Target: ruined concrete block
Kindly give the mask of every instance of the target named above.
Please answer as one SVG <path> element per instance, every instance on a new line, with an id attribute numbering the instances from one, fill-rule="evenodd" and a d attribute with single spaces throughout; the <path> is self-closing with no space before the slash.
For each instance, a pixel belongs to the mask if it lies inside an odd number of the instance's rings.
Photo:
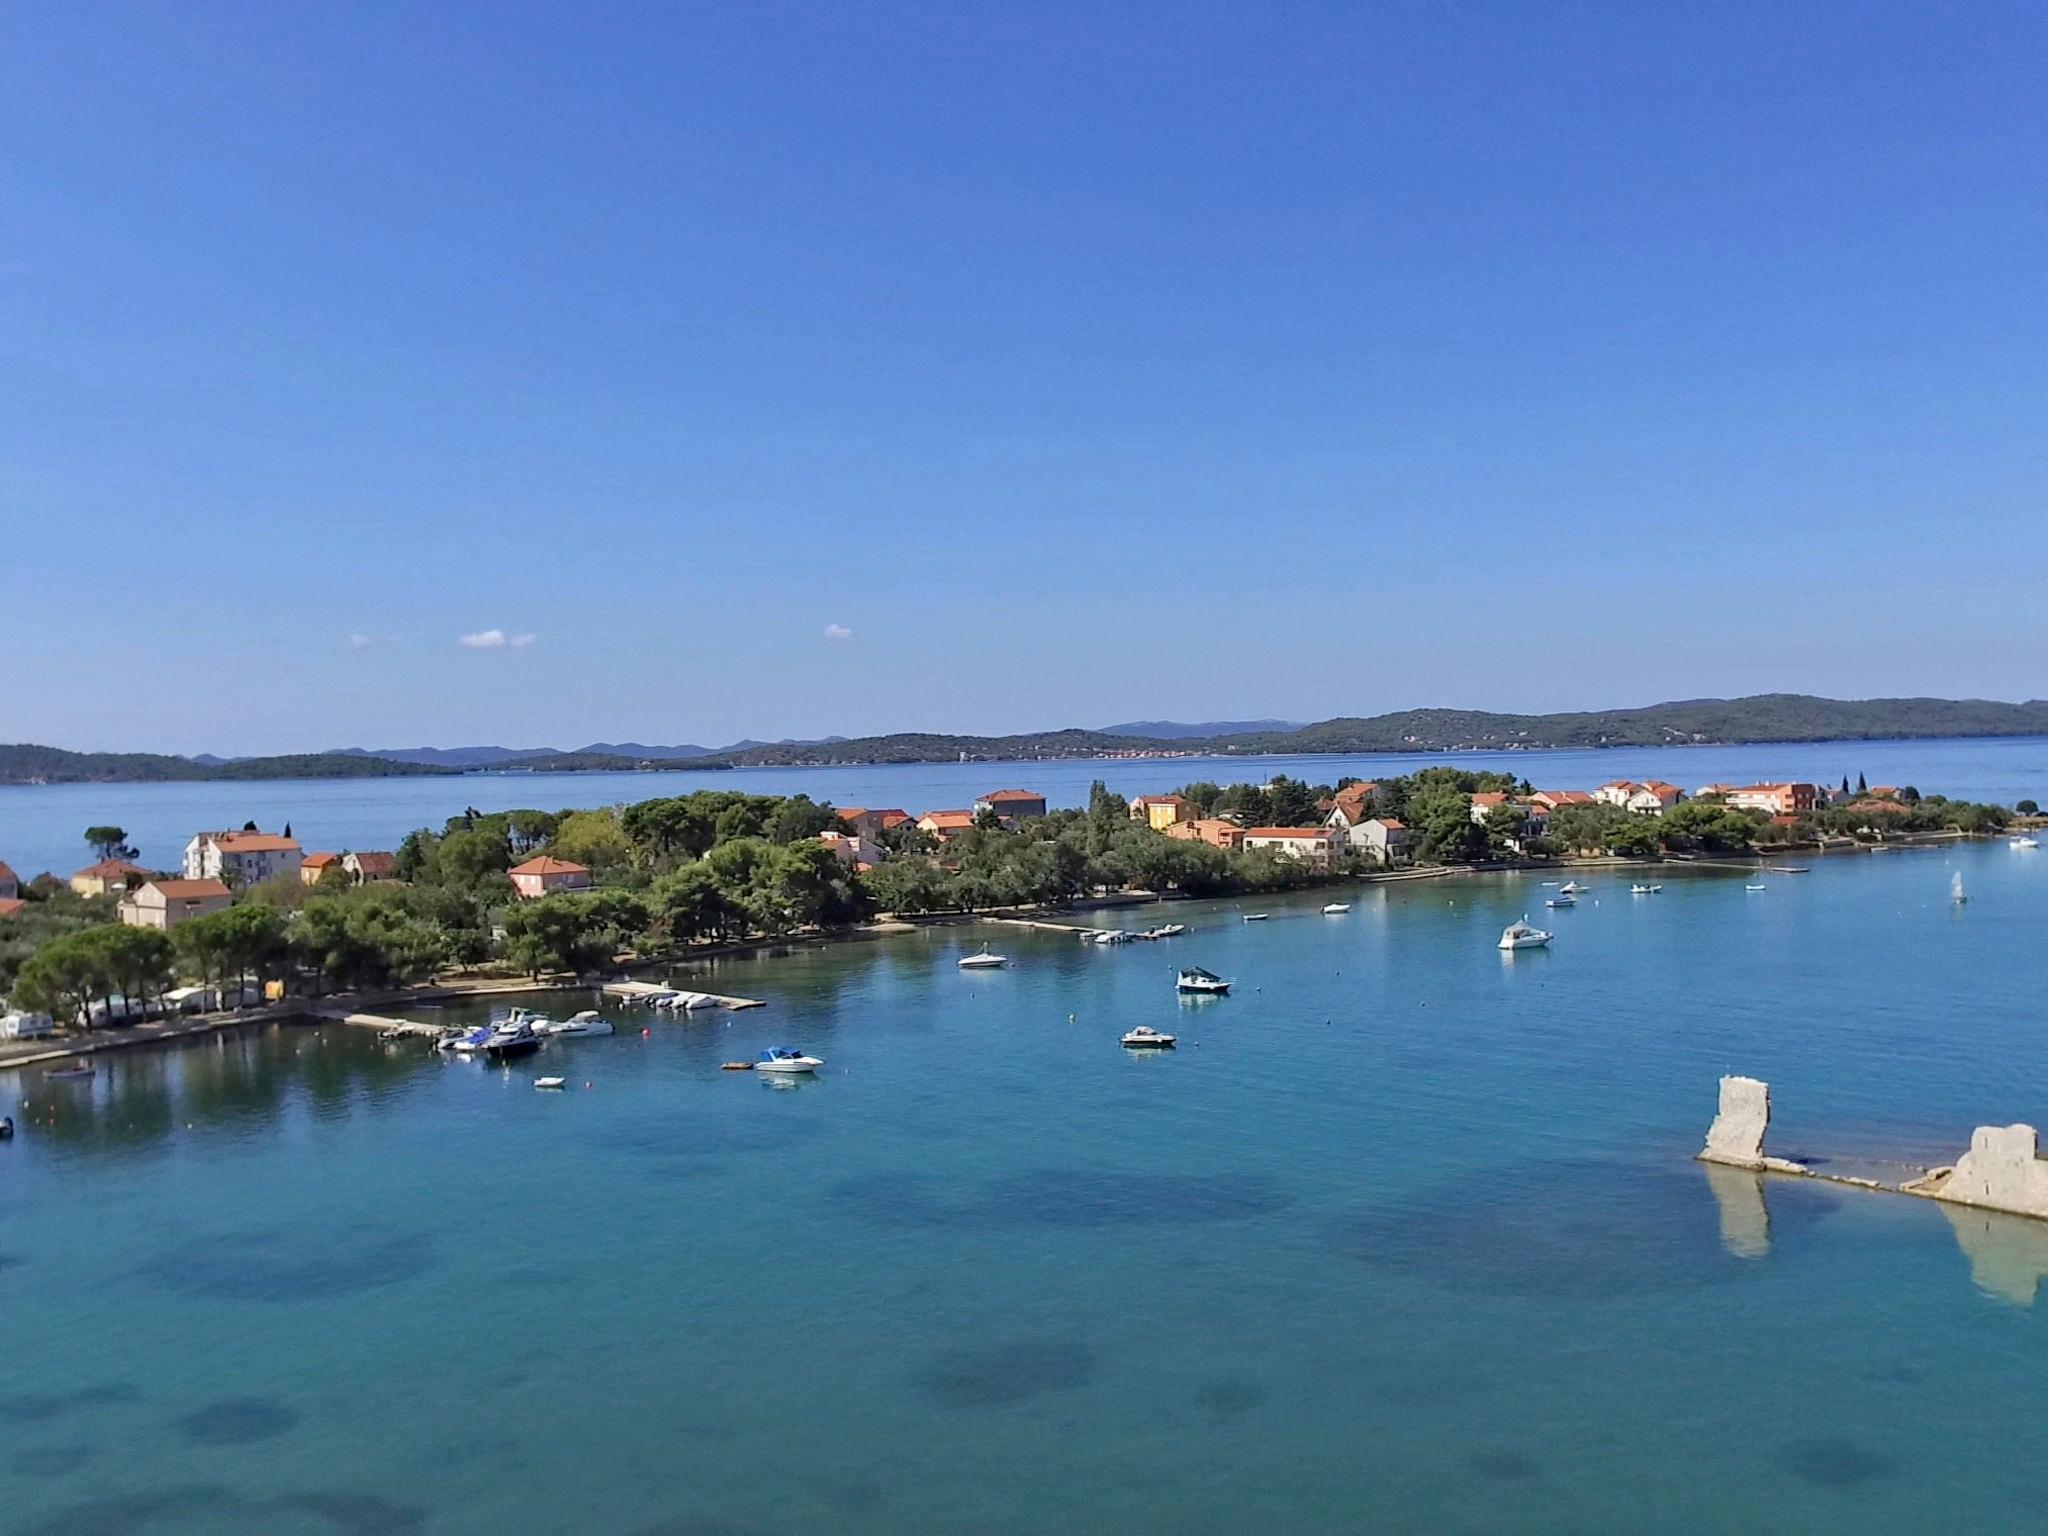
<path id="1" fill-rule="evenodd" d="M 1770 1115 L 1769 1088 L 1763 1081 L 1741 1076 L 1725 1076 L 1720 1079 L 1718 1112 L 1708 1132 L 1704 1149 L 1698 1154 L 1699 1160 L 1759 1169 L 1765 1165 L 1764 1146 Z"/>
<path id="2" fill-rule="evenodd" d="M 2038 1156 L 2038 1133 L 2032 1125 L 2016 1124 L 2004 1127 L 1980 1126 L 1973 1132 L 1970 1150 L 1957 1162 L 1952 1173 L 1932 1195 L 1938 1199 L 2048 1219 L 2048 1165 Z"/>

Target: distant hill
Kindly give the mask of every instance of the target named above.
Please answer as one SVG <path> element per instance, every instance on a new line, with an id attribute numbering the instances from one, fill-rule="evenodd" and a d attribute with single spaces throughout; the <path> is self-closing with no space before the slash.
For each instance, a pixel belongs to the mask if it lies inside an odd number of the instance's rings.
<path id="1" fill-rule="evenodd" d="M 1804 695 L 1775 694 L 1729 699 L 1698 699 L 1609 711 L 1529 715 L 1434 709 L 1405 711 L 1372 717 L 1331 719 L 1289 731 L 1216 738 L 1218 749 L 1251 753 L 1342 753 L 1604 747 L 2048 734 L 2048 700 L 2014 704 L 1995 701 L 1916 698 L 1845 701 Z"/>
<path id="2" fill-rule="evenodd" d="M 1100 727 L 1099 732 L 1104 735 L 1153 738 L 1163 740 L 1184 740 L 1287 731 L 1300 728 L 1300 723 L 1274 719 L 1246 721 L 1189 723 L 1168 721 L 1138 721 Z"/>
<path id="3" fill-rule="evenodd" d="M 336 752 L 246 758 L 208 762 L 167 754 L 127 753 L 81 753 L 30 744 L 0 745 L 0 783 L 154 782 L 223 780 L 232 781 L 304 778 L 352 778 L 439 775 L 457 770 Z"/>
<path id="4" fill-rule="evenodd" d="M 716 760 L 736 766 L 772 766 L 980 760 L 997 761 L 1073 758 L 1111 755 L 1122 752 L 1187 751 L 1187 745 L 1150 738 L 1119 736 L 1077 728 L 997 737 L 904 733 L 883 736 L 767 745 L 718 754 Z"/>
<path id="5" fill-rule="evenodd" d="M 1148 730 L 1093 731 L 1079 728 L 1001 736 L 913 733 L 772 743 L 743 743 L 709 752 L 699 747 L 601 743 L 573 752 L 488 747 L 389 749 L 374 755 L 360 748 L 301 755 L 228 759 L 146 754 L 75 753 L 34 745 L 0 746 L 0 783 L 367 777 L 479 771 L 624 771 L 655 768 L 1053 760 L 1128 755 L 1350 754 L 2048 735 L 2048 703 L 1911 698 L 1846 701 L 1790 693 L 1728 699 L 1693 699 L 1618 710 L 1531 715 L 1425 708 L 1266 730 L 1267 722 L 1202 725 L 1140 721 Z"/>

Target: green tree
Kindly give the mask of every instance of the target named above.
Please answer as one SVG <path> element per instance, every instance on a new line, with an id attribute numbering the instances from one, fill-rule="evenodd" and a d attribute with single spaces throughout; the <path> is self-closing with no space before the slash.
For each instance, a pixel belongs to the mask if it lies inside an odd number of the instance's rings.
<path id="1" fill-rule="evenodd" d="M 635 849 L 624 829 L 618 811 L 606 810 L 576 811 L 564 815 L 549 844 L 549 853 L 556 857 L 584 865 L 600 878 L 615 874 L 632 863 Z"/>
<path id="2" fill-rule="evenodd" d="M 2014 808 L 2020 815 L 2031 816 L 2039 814 L 2039 808 L 2037 802 L 2032 799 L 2020 799 Z"/>
<path id="3" fill-rule="evenodd" d="M 650 905 L 655 918 L 664 925 L 673 941 L 683 943 L 724 935 L 739 918 L 726 901 L 720 881 L 709 865 L 701 861 L 688 864 L 656 880 L 650 894 Z"/>
<path id="4" fill-rule="evenodd" d="M 97 825 L 86 828 L 84 838 L 101 860 L 118 859 L 132 860 L 138 857 L 137 850 L 128 844 L 125 829 L 110 825 Z"/>

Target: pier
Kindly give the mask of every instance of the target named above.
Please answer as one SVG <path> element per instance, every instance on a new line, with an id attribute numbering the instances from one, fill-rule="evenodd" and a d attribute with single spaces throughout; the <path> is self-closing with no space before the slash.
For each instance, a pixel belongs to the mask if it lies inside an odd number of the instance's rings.
<path id="1" fill-rule="evenodd" d="M 739 1011 L 767 1006 L 765 1000 L 723 995 L 696 988 L 671 987 L 638 981 L 623 981 L 605 984 L 601 989 L 604 995 L 620 1002 L 645 1002 L 654 997 L 689 991 L 711 999 L 714 1004 L 727 1011 Z"/>

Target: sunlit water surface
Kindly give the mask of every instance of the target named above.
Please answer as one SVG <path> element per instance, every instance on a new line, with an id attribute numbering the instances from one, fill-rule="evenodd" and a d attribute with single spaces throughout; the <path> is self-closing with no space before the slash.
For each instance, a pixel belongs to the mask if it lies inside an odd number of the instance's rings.
<path id="1" fill-rule="evenodd" d="M 1691 1161 L 1725 1070 L 1772 1082 L 1776 1149 L 1862 1170 L 1953 1157 L 1974 1123 L 2043 1118 L 2048 857 L 1995 846 L 1813 860 L 1805 876 L 1669 875 L 1654 898 L 1607 874 L 1577 910 L 1546 915 L 1534 876 L 1362 888 L 1350 914 L 1321 916 L 1321 896 L 1273 900 L 1261 925 L 1227 903 L 1177 907 L 1193 934 L 1114 950 L 1011 929 L 944 930 L 721 965 L 710 984 L 770 1006 L 673 1024 L 615 1010 L 622 1032 L 501 1069 L 380 1044 L 368 1030 L 286 1027 L 106 1059 L 90 1085 L 0 1077 L 22 1133 L 0 1151 L 0 1260 L 9 1428 L 0 1449 L 0 1529 L 26 1536 L 180 1533 L 1185 1533 L 2027 1530 L 2045 1506 L 2047 1228 L 1897 1197 L 1707 1171 Z M 827 1058 L 818 1079 L 778 1088 L 718 1064 L 788 1041 Z M 1493 941 L 1525 909 L 1560 932 L 1551 951 L 1501 957 Z M 1238 981 L 1229 999 L 1177 1002 L 1174 965 L 1199 962 Z M 1137 1022 L 1178 1032 L 1177 1052 L 1138 1058 L 1115 1044 Z M 959 973 L 952 961 L 987 937 L 1014 960 L 1005 972 Z M 569 1075 L 569 1092 L 535 1092 L 539 1072 Z"/>

